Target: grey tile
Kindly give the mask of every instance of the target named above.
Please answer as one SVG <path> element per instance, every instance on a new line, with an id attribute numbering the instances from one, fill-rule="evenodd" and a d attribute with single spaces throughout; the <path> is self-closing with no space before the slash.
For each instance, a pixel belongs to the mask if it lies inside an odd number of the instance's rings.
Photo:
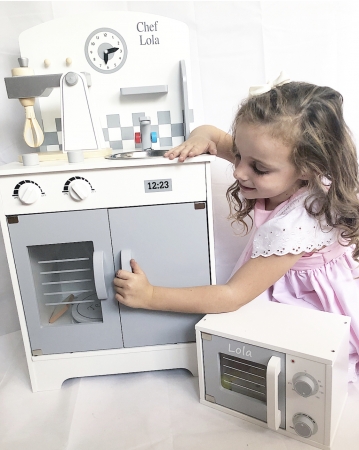
<path id="1" fill-rule="evenodd" d="M 108 128 L 103 128 L 103 133 L 104 139 L 105 141 L 109 141 L 109 133 Z"/>
<path id="2" fill-rule="evenodd" d="M 140 117 L 146 116 L 147 115 L 143 112 L 139 112 L 137 113 L 132 113 L 132 120 L 133 126 L 138 126 L 140 125 L 139 120 Z"/>
<path id="3" fill-rule="evenodd" d="M 159 140 L 161 148 L 162 147 L 166 147 L 174 145 L 172 143 L 172 138 L 168 137 L 164 137 L 166 138 L 160 138 Z"/>
<path id="4" fill-rule="evenodd" d="M 58 136 L 57 132 L 45 132 L 44 135 L 44 141 L 42 145 L 58 145 L 59 143 Z"/>
<path id="5" fill-rule="evenodd" d="M 123 149 L 123 145 L 121 140 L 119 141 L 111 141 L 109 142 L 110 146 L 113 150 L 118 150 Z"/>
<path id="6" fill-rule="evenodd" d="M 189 110 L 190 122 L 193 123 L 194 121 L 194 110 L 192 109 Z"/>
<path id="7" fill-rule="evenodd" d="M 191 109 L 189 111 L 189 122 L 192 123 L 194 122 L 194 111 L 195 110 Z M 182 109 L 182 115 L 184 118 L 184 112 Z"/>
<path id="8" fill-rule="evenodd" d="M 107 120 L 107 124 L 108 128 L 113 128 L 120 127 L 120 118 L 119 114 L 111 114 L 113 115 L 108 115 L 106 116 Z"/>
<path id="9" fill-rule="evenodd" d="M 62 123 L 61 118 L 55 118 L 55 123 L 57 132 L 58 131 L 62 131 Z"/>
<path id="10" fill-rule="evenodd" d="M 184 136 L 184 128 L 183 123 L 178 123 L 176 124 L 172 124 L 171 127 L 171 136 L 174 137 Z"/>
<path id="11" fill-rule="evenodd" d="M 170 124 L 171 122 L 171 120 L 170 111 L 158 111 L 157 114 L 158 119 L 158 123 L 159 125 L 164 124 Z"/>
<path id="12" fill-rule="evenodd" d="M 134 140 L 134 128 L 132 127 L 122 127 L 121 130 L 122 139 L 125 140 Z"/>

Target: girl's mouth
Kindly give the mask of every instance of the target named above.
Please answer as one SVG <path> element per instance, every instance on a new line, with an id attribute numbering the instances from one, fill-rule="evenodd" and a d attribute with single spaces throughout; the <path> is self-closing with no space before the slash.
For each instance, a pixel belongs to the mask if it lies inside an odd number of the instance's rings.
<path id="1" fill-rule="evenodd" d="M 241 184 L 239 184 L 240 190 L 243 192 L 249 192 L 255 190 L 255 188 L 252 188 L 244 186 Z"/>

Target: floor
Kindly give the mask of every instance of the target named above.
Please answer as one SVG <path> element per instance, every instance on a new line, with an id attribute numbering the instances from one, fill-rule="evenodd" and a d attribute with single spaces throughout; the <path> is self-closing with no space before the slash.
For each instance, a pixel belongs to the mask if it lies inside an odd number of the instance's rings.
<path id="1" fill-rule="evenodd" d="M 199 403 L 198 380 L 187 371 L 182 369 L 147 373 L 128 374 L 67 380 L 59 391 L 32 393 L 20 331 L 0 337 L 0 450 L 37 450 L 41 448 L 48 450 L 211 450 L 308 450 L 314 447 L 210 408 Z M 331 450 L 357 450 L 359 445 L 359 382 L 349 384 L 349 397 Z"/>

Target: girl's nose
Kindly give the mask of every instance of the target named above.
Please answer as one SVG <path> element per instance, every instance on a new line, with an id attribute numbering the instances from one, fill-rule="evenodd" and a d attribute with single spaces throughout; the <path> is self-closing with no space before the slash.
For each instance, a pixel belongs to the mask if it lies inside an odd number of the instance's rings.
<path id="1" fill-rule="evenodd" d="M 238 163 L 234 170 L 233 175 L 236 180 L 240 181 L 244 181 L 248 180 L 248 176 L 244 166 L 242 162 Z"/>

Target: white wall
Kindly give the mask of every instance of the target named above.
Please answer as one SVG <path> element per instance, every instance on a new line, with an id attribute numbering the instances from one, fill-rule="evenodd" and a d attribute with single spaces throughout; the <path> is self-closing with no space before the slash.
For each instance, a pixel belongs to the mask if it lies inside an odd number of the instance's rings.
<path id="1" fill-rule="evenodd" d="M 197 124 L 209 123 L 226 130 L 230 129 L 231 121 L 240 100 L 246 96 L 249 86 L 266 82 L 269 78 L 275 78 L 283 68 L 293 79 L 328 85 L 340 91 L 344 97 L 344 113 L 356 139 L 359 135 L 359 123 L 357 109 L 359 102 L 359 66 L 357 61 L 359 36 L 359 3 L 355 1 L 288 1 L 281 1 L 114 1 L 66 1 L 42 2 L 0 1 L 0 79 L 11 75 L 11 68 L 18 66 L 18 36 L 23 30 L 49 20 L 81 12 L 121 10 L 141 11 L 170 17 L 188 23 L 191 35 L 191 55 L 195 118 Z M 225 282 L 246 240 L 235 236 L 226 218 L 228 211 L 225 195 L 226 188 L 231 182 L 231 169 L 228 163 L 217 160 L 213 165 L 213 181 L 215 224 L 215 235 L 218 281 Z M 31 151 L 22 141 L 22 131 L 24 120 L 23 109 L 16 100 L 8 100 L 4 83 L 0 81 L 0 164 L 17 160 L 19 154 Z M 19 329 L 3 244 L 0 239 L 0 336 Z"/>

